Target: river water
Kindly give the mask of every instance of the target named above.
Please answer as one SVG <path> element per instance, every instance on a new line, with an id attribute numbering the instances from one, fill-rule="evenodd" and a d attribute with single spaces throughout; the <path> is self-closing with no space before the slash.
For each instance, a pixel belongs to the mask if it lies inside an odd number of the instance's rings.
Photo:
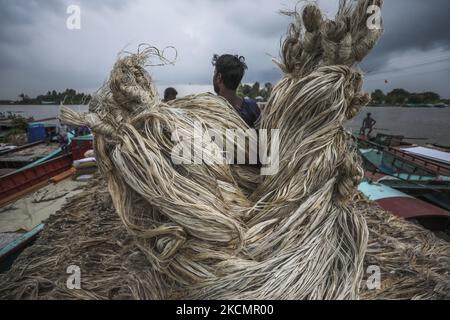
<path id="1" fill-rule="evenodd" d="M 32 117 L 36 120 L 46 119 L 56 117 L 59 115 L 61 106 L 57 105 L 0 105 L 0 113 L 6 113 L 10 112 L 17 113 L 26 118 Z M 88 112 L 88 105 L 73 105 L 71 106 L 66 106 L 77 112 Z"/>
<path id="2" fill-rule="evenodd" d="M 374 134 L 379 133 L 394 135 L 400 135 L 411 138 L 427 138 L 427 140 L 407 140 L 413 143 L 421 144 L 426 143 L 438 144 L 444 146 L 450 146 L 450 108 L 413 108 L 391 107 L 366 107 L 360 114 L 347 124 L 348 128 L 353 131 L 359 131 L 362 125 L 363 120 L 367 113 L 372 113 L 372 117 L 378 122 L 375 126 Z"/>
<path id="3" fill-rule="evenodd" d="M 390 107 L 367 107 L 356 117 L 346 125 L 349 130 L 355 131 L 359 131 L 362 124 L 363 119 L 368 112 L 372 113 L 372 117 L 377 121 L 373 134 L 380 133 L 396 135 L 401 135 L 412 138 L 427 138 L 427 140 L 409 140 L 412 142 L 420 144 L 427 143 L 433 143 L 446 146 L 450 146 L 450 108 L 441 109 L 439 108 L 412 108 Z M 60 105 L 28 105 L 24 106 L 18 105 L 0 105 L 0 112 L 19 112 L 26 117 L 32 117 L 36 120 L 50 118 L 58 116 L 60 109 Z M 80 112 L 86 112 L 88 108 L 84 105 L 68 106 L 75 111 Z"/>

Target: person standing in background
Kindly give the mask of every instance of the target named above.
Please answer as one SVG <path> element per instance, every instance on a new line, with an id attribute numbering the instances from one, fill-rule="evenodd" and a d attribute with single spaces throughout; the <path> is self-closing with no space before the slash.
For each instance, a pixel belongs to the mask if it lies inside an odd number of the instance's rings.
<path id="1" fill-rule="evenodd" d="M 248 69 L 244 57 L 235 55 L 226 54 L 221 56 L 215 55 L 213 57 L 212 63 L 215 68 L 214 72 L 213 81 L 214 89 L 216 93 L 226 99 L 235 109 L 246 123 L 251 127 L 254 127 L 257 120 L 259 119 L 261 112 L 256 102 L 252 99 L 239 97 L 237 94 L 237 89 L 242 80 L 246 70 Z"/>
<path id="2" fill-rule="evenodd" d="M 168 87 L 170 88 L 165 89 L 164 93 L 164 97 L 163 102 L 168 102 L 176 99 L 178 94 L 178 93 L 175 88 L 171 87 Z"/>
<path id="3" fill-rule="evenodd" d="M 372 133 L 374 126 L 377 122 L 371 117 L 371 113 L 368 113 L 366 118 L 363 121 L 361 132 L 362 135 L 366 135 L 366 130 L 369 130 L 367 134 L 367 136 L 370 136 L 371 132 Z"/>

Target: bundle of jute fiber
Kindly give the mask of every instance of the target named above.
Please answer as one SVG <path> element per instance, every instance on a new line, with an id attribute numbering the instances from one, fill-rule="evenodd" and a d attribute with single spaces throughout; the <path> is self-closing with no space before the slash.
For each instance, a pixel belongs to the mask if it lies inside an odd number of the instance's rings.
<path id="1" fill-rule="evenodd" d="M 361 93 L 362 75 L 352 67 L 363 58 L 375 43 L 382 30 L 367 29 L 368 8 L 374 1 L 361 0 L 356 3 L 342 1 L 335 21 L 326 20 L 315 5 L 306 5 L 302 16 L 293 13 L 294 20 L 283 46 L 281 66 L 286 76 L 275 88 L 263 115 L 260 129 L 276 129 L 280 131 L 279 152 L 279 171 L 271 176 L 264 177 L 257 187 L 248 182 L 259 179 L 251 171 L 225 164 L 217 165 L 225 156 L 219 147 L 219 152 L 203 153 L 203 163 L 194 165 L 174 164 L 172 154 L 177 136 L 195 140 L 195 126 L 222 132 L 226 129 L 249 129 L 236 112 L 224 99 L 210 95 L 191 96 L 168 103 L 160 102 L 152 80 L 144 68 L 146 61 L 157 52 L 152 48 L 119 59 L 113 69 L 110 79 L 91 103 L 89 114 L 81 115 L 67 109 L 62 110 L 62 120 L 71 125 L 88 125 L 95 134 L 95 152 L 100 170 L 105 177 L 115 207 L 128 232 L 135 237 L 137 245 L 146 256 L 156 283 L 163 284 L 164 296 L 205 299 L 345 299 L 358 297 L 368 234 L 364 218 L 349 207 L 362 173 L 354 147 L 343 126 L 369 98 Z M 194 154 L 202 151 L 209 140 L 193 146 Z M 245 149 L 245 145 L 238 143 L 237 149 Z M 269 137 L 269 146 L 274 141 Z"/>
<path id="2" fill-rule="evenodd" d="M 98 181 L 92 181 L 84 192 L 70 199 L 61 211 L 50 217 L 43 232 L 35 244 L 24 251 L 7 273 L 0 273 L 0 299 L 175 299 L 165 287 L 165 283 L 160 283 L 144 254 L 136 248 L 133 238 L 126 230 L 115 210 L 103 179 L 99 176 Z M 369 245 L 365 260 L 366 267 L 375 265 L 380 267 L 381 288 L 373 290 L 366 285 L 368 273 L 362 283 L 361 299 L 450 299 L 450 291 L 448 287 L 450 276 L 448 268 L 450 256 L 450 244 L 435 237 L 430 231 L 394 216 L 378 207 L 376 203 L 367 201 L 357 197 L 351 206 L 366 217 L 369 230 Z M 72 265 L 80 266 L 81 272 L 81 289 L 73 290 L 67 287 L 67 268 Z"/>
<path id="3" fill-rule="evenodd" d="M 380 277 L 381 284 L 379 288 L 370 289 L 365 284 L 362 288 L 361 299 L 450 299 L 450 243 L 438 238 L 431 232 L 419 225 L 404 220 L 384 211 L 374 203 L 361 199 L 357 199 L 354 204 L 354 209 L 362 213 L 367 221 L 370 235 L 368 248 L 365 260 L 365 265 L 367 269 L 371 266 L 378 266 L 381 272 Z"/>

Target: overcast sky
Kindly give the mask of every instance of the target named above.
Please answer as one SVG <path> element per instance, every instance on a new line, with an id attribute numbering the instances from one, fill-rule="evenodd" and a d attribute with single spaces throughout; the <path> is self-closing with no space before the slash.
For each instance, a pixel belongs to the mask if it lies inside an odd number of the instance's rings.
<path id="1" fill-rule="evenodd" d="M 149 70 L 160 87 L 185 84 L 210 85 L 212 76 L 211 56 L 215 53 L 231 53 L 246 56 L 249 69 L 244 79 L 244 83 L 276 81 L 280 78 L 280 73 L 271 61 L 271 56 L 278 56 L 280 41 L 289 22 L 288 18 L 277 13 L 281 9 L 293 9 L 298 1 L 286 0 L 78 0 L 0 0 L 0 99 L 15 99 L 20 92 L 33 96 L 55 89 L 73 88 L 80 91 L 93 92 L 105 81 L 120 50 L 135 51 L 139 43 L 147 43 L 160 48 L 171 46 L 177 47 L 178 59 L 175 66 L 156 67 Z M 384 14 L 386 31 L 378 46 L 363 63 L 362 68 L 366 73 L 366 90 L 371 91 L 378 88 L 388 91 L 394 88 L 404 88 L 411 91 L 434 90 L 446 98 L 450 98 L 450 0 L 385 0 Z M 72 4 L 80 5 L 81 11 L 81 30 L 70 30 L 66 27 L 67 7 Z M 320 4 L 330 16 L 334 13 L 338 0 L 318 0 Z"/>

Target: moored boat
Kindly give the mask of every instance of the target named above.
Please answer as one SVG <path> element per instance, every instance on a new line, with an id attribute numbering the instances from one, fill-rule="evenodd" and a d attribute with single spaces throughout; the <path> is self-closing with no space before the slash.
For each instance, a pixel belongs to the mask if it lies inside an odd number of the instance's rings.
<path id="1" fill-rule="evenodd" d="M 405 143 L 400 137 L 382 135 L 382 139 L 378 136 L 377 142 L 357 137 L 359 149 L 365 171 L 366 182 L 361 185 L 361 191 L 372 200 L 377 202 L 386 210 L 407 219 L 418 219 L 428 229 L 445 231 L 449 229 L 448 218 L 450 214 L 450 153 L 428 147 L 421 147 Z"/>
<path id="2" fill-rule="evenodd" d="M 450 212 L 446 210 L 427 202 L 380 183 L 373 182 L 367 179 L 359 185 L 359 191 L 363 193 L 368 199 L 375 202 L 381 207 L 394 215 L 410 221 L 415 221 L 428 229 L 435 232 L 447 241 L 450 241 Z"/>
<path id="3" fill-rule="evenodd" d="M 43 216 L 46 217 L 56 211 L 58 206 L 62 204 L 59 199 L 65 198 L 80 190 L 76 183 L 84 183 L 76 181 L 74 186 L 70 185 L 66 187 L 56 195 L 52 188 L 61 183 L 68 183 L 68 178 L 75 174 L 75 170 L 72 167 L 73 161 L 80 159 L 85 152 L 92 149 L 93 136 L 78 137 L 72 138 L 70 152 L 60 154 L 61 150 L 58 149 L 38 160 L 9 174 L 0 177 L 0 212 L 4 212 L 21 206 L 16 203 L 25 202 L 23 206 L 26 210 L 33 208 L 30 219 L 36 219 L 28 230 L 21 230 L 4 232 L 0 232 L 0 272 L 9 268 L 12 262 L 22 250 L 34 242 L 43 228 L 42 213 L 35 217 L 36 211 L 43 210 L 48 206 L 49 213 Z M 35 196 L 41 192 L 49 197 L 43 200 L 41 196 Z M 42 208 L 37 204 L 42 201 Z M 51 189 L 46 191 L 47 187 Z M 32 200 L 28 199 L 32 196 Z"/>

